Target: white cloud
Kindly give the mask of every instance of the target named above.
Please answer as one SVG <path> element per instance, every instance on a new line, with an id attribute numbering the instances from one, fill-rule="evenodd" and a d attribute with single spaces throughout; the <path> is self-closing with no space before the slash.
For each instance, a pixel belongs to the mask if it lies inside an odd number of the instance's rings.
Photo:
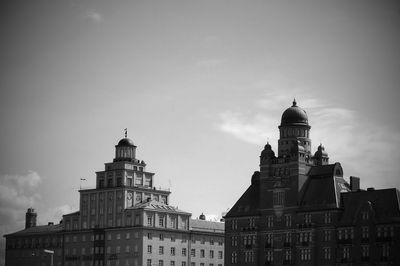
<path id="1" fill-rule="evenodd" d="M 363 179 L 364 185 L 369 186 L 374 185 L 376 176 L 384 176 L 384 180 L 394 186 L 399 183 L 396 179 L 400 167 L 397 162 L 400 161 L 400 156 L 397 148 L 400 143 L 400 133 L 378 125 L 372 121 L 364 121 L 362 116 L 355 111 L 347 108 L 332 105 L 321 99 L 315 97 L 306 99 L 297 99 L 297 104 L 307 111 L 309 122 L 312 127 L 311 132 L 311 138 L 313 142 L 313 151 L 322 142 L 329 154 L 331 163 L 338 161 L 349 168 L 348 175 L 360 175 Z M 278 86 L 272 86 L 265 82 L 257 85 L 266 90 L 264 97 L 256 100 L 254 106 L 251 110 L 241 111 L 226 110 L 220 114 L 220 122 L 218 126 L 220 130 L 241 140 L 262 147 L 268 139 L 276 152 L 279 132 L 277 127 L 280 123 L 280 119 L 284 110 L 291 105 L 292 99 L 288 99 L 288 93 L 279 93 Z M 291 89 L 293 95 L 298 90 Z M 306 91 L 302 95 L 309 95 Z"/>
<path id="2" fill-rule="evenodd" d="M 98 12 L 92 9 L 85 12 L 84 17 L 94 23 L 100 23 L 104 21 L 104 19 L 102 15 Z"/>

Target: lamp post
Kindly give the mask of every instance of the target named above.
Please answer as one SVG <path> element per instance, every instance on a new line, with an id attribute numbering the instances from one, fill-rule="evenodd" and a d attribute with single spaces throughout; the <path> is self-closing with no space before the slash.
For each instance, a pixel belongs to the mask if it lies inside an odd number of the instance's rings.
<path id="1" fill-rule="evenodd" d="M 55 251 L 51 250 L 44 249 L 44 252 L 48 254 L 50 254 L 51 260 L 51 264 L 49 265 L 53 266 L 53 258 L 54 252 Z"/>

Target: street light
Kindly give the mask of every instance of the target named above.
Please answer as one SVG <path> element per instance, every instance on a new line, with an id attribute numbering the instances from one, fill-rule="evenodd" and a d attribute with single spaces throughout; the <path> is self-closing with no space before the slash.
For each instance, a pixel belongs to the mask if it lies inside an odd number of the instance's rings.
<path id="1" fill-rule="evenodd" d="M 49 265 L 53 266 L 53 258 L 54 252 L 55 251 L 51 250 L 44 249 L 44 252 L 48 254 L 50 254 L 51 260 L 51 264 Z"/>

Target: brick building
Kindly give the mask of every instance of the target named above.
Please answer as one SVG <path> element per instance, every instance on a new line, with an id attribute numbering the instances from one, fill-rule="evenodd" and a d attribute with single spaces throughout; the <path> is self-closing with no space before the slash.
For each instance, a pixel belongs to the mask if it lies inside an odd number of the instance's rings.
<path id="1" fill-rule="evenodd" d="M 260 155 L 260 170 L 255 172 L 251 179 L 251 184 L 230 210 L 225 217 L 225 265 L 389 265 L 400 265 L 400 192 L 396 189 L 360 190 L 360 178 L 350 176 L 348 183 L 343 176 L 343 170 L 340 163 L 330 164 L 328 155 L 323 146 L 319 145 L 315 154 L 311 152 L 310 126 L 306 112 L 294 101 L 292 106 L 284 111 L 279 128 L 280 136 L 277 156 L 268 142 Z"/>
<path id="2" fill-rule="evenodd" d="M 165 189 L 156 189 L 153 183 L 154 173 L 146 171 L 146 163 L 136 158 L 136 147 L 126 135 L 115 147 L 115 157 L 113 161 L 105 164 L 105 170 L 96 173 L 96 188 L 80 190 L 80 211 L 64 215 L 60 224 L 36 225 L 37 213 L 31 208 L 26 212 L 26 229 L 6 235 L 6 266 L 35 265 L 49 265 L 53 256 L 54 265 L 79 266 L 99 265 L 110 266 L 129 266 L 134 265 L 155 266 L 222 266 L 224 262 L 224 223 L 207 221 L 203 214 L 197 219 L 191 219 L 191 213 L 185 212 L 169 204 L 170 191 Z"/>

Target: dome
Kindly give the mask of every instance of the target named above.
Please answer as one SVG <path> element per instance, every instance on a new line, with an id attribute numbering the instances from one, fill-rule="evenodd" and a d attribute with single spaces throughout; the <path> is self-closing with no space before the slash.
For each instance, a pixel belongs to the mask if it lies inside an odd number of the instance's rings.
<path id="1" fill-rule="evenodd" d="M 314 157 L 318 158 L 321 157 L 327 157 L 328 155 L 329 154 L 325 151 L 325 147 L 320 144 L 318 147 L 317 151 L 315 152 Z"/>
<path id="2" fill-rule="evenodd" d="M 292 106 L 285 110 L 283 114 L 282 115 L 281 122 L 281 126 L 295 125 L 299 125 L 301 126 L 303 125 L 308 126 L 308 117 L 306 111 L 301 108 L 297 106 L 296 100 L 294 100 Z"/>
<path id="3" fill-rule="evenodd" d="M 128 138 L 124 138 L 119 141 L 117 146 L 135 146 L 132 140 Z"/>

